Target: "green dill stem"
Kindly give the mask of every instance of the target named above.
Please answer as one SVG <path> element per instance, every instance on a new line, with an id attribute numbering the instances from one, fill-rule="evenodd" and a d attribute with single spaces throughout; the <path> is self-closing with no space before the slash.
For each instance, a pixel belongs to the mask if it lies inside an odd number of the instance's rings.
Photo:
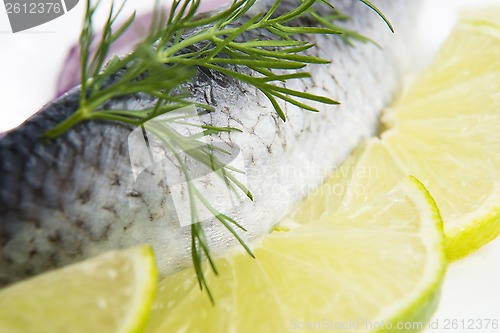
<path id="1" fill-rule="evenodd" d="M 44 138 L 54 139 L 60 136 L 81 122 L 89 118 L 85 114 L 89 112 L 84 112 L 82 108 L 79 109 L 63 121 L 44 133 Z"/>
<path id="2" fill-rule="evenodd" d="M 160 138 L 174 155 L 180 165 L 185 177 L 189 195 L 191 218 L 192 221 L 191 228 L 192 237 L 191 242 L 191 249 L 194 266 L 196 274 L 197 275 L 200 289 L 206 288 L 205 289 L 212 304 L 214 305 L 215 301 L 210 289 L 206 281 L 204 273 L 202 270 L 202 260 L 200 250 L 200 246 L 207 258 L 214 273 L 217 275 L 218 271 L 214 261 L 210 254 L 203 228 L 199 223 L 197 215 L 196 204 L 195 198 L 200 196 L 195 186 L 191 185 L 191 177 L 186 165 L 181 157 L 176 152 L 175 148 L 168 139 L 165 139 L 165 132 L 155 126 L 151 126 L 149 129 L 159 138 Z"/>

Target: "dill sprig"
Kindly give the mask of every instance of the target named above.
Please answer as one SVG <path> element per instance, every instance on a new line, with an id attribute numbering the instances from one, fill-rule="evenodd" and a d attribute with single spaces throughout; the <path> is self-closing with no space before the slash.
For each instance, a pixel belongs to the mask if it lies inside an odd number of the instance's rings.
<path id="1" fill-rule="evenodd" d="M 252 201 L 251 192 L 232 174 L 240 171 L 226 165 L 214 156 L 213 152 L 216 147 L 199 141 L 200 136 L 186 136 L 177 132 L 168 120 L 152 121 L 168 113 L 190 105 L 212 112 L 211 106 L 193 102 L 190 94 L 181 87 L 193 79 L 199 68 L 215 71 L 256 88 L 269 99 L 280 118 L 286 120 L 281 103 L 289 103 L 309 111 L 318 111 L 309 103 L 339 104 L 330 98 L 288 88 L 283 83 L 291 80 L 309 78 L 311 73 L 302 70 L 309 64 L 328 64 L 327 60 L 303 53 L 315 46 L 310 43 L 293 38 L 296 34 L 339 34 L 348 39 L 366 40 L 363 36 L 335 25 L 332 21 L 347 18 L 335 10 L 331 16 L 320 16 L 313 7 L 314 3 L 321 2 L 333 8 L 326 0 L 300 0 L 295 7 L 284 13 L 277 13 L 282 0 L 275 0 L 268 12 L 252 15 L 248 14 L 257 0 L 236 0 L 225 10 L 206 17 L 197 15 L 201 0 L 174 0 L 168 13 L 161 9 L 157 1 L 151 26 L 144 40 L 129 54 L 122 57 L 115 56 L 106 64 L 112 44 L 131 26 L 136 14 L 130 15 L 122 25 L 115 29 L 116 21 L 123 9 L 123 4 L 116 11 L 112 5 L 95 51 L 91 51 L 95 36 L 93 20 L 99 1 L 92 5 L 91 0 L 87 0 L 84 22 L 79 41 L 81 82 L 79 108 L 66 119 L 45 133 L 45 137 L 55 139 L 82 121 L 99 120 L 115 121 L 144 127 L 162 141 L 177 159 L 187 183 L 191 212 L 192 257 L 200 288 L 205 289 L 213 303 L 213 298 L 203 273 L 202 264 L 205 257 L 212 270 L 217 273 L 203 227 L 198 218 L 198 203 L 202 205 L 232 233 L 249 254 L 253 256 L 252 252 L 234 229 L 246 230 L 233 219 L 214 208 L 191 181 L 192 176 L 179 153 L 183 152 L 217 173 L 233 191 L 241 191 Z M 105 107 L 110 100 L 138 93 L 146 95 L 155 100 L 154 106 L 140 110 L 114 109 Z M 201 137 L 238 129 L 231 128 L 201 125 Z M 242 37 L 252 30 L 270 37 L 265 40 L 248 40 Z M 308 16 L 310 25 L 294 24 L 304 16 Z M 359 0 L 369 6 L 385 19 L 381 13 L 367 1 Z"/>

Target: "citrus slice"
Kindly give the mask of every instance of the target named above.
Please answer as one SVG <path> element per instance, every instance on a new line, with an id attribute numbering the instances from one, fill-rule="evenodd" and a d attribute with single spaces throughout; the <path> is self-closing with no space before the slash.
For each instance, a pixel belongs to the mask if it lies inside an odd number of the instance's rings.
<path id="1" fill-rule="evenodd" d="M 444 246 L 440 216 L 432 198 L 420 182 L 413 178 L 407 178 L 401 183 L 402 172 L 393 164 L 383 146 L 375 141 L 343 165 L 349 170 L 336 176 L 344 181 L 345 191 L 332 192 L 337 180 L 326 184 L 303 203 L 293 219 L 306 218 L 308 223 L 297 223 L 305 221 L 288 221 L 254 245 L 255 260 L 239 250 L 215 261 L 220 272 L 217 276 L 207 269 L 205 274 L 215 299 L 215 306 L 211 305 L 206 293 L 199 290 L 194 271 L 190 269 L 173 274 L 160 283 L 157 298 L 152 308 L 152 314 L 146 333 L 190 332 L 283 332 L 320 329 L 336 332 L 354 331 L 371 332 L 387 329 L 411 332 L 421 330 L 435 308 L 445 267 Z M 377 170 L 378 178 L 363 178 L 363 170 Z M 392 169 L 399 170 L 397 176 L 392 173 Z"/>
<path id="2" fill-rule="evenodd" d="M 474 20 L 464 20 L 458 24 L 450 36 L 441 48 L 433 63 L 418 76 L 411 88 L 406 91 L 401 100 L 404 104 L 409 103 L 434 94 L 450 87 L 473 79 L 489 73 L 493 71 L 500 71 L 500 28 L 487 20 L 476 19 Z"/>
<path id="3" fill-rule="evenodd" d="M 383 117 L 389 130 L 382 134 L 382 141 L 406 171 L 423 182 L 435 199 L 443 217 L 449 259 L 459 259 L 500 235 L 500 46 L 500 26 L 496 26 L 483 20 L 462 22 L 443 48 L 435 63 L 420 76 L 402 100 Z"/>
<path id="4" fill-rule="evenodd" d="M 131 249 L 109 252 L 91 259 L 43 274 L 0 290 L 0 332 L 17 333 L 39 333 L 70 332 L 74 333 L 103 332 L 112 333 L 141 332 L 147 320 L 157 284 L 157 277 L 154 258 L 151 249 L 145 245 Z"/>

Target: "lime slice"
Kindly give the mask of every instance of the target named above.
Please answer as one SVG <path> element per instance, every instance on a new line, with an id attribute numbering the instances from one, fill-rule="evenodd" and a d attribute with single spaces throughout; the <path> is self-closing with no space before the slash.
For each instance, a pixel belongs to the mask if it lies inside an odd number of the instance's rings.
<path id="1" fill-rule="evenodd" d="M 471 22 L 475 24 L 488 24 L 499 25 L 500 23 L 499 16 L 500 18 L 500 8 L 497 4 L 497 6 L 476 6 L 466 7 L 462 8 L 460 12 L 460 16 L 463 21 L 467 21 Z"/>
<path id="2" fill-rule="evenodd" d="M 152 251 L 147 245 L 135 248 L 107 253 L 94 258 L 23 281 L 0 291 L 0 332 L 17 333 L 41 333 L 70 332 L 74 333 L 103 332 L 112 333 L 141 332 L 147 320 L 157 284 L 157 275 Z"/>
<path id="3" fill-rule="evenodd" d="M 333 193 L 332 185 L 339 184 L 338 179 L 326 184 L 302 204 L 294 219 L 307 217 L 309 223 L 301 224 L 299 220 L 285 222 L 275 231 L 259 240 L 254 246 L 255 260 L 240 251 L 230 253 L 216 261 L 219 272 L 218 277 L 207 269 L 205 273 L 216 303 L 213 307 L 206 294 L 198 289 L 195 272 L 190 269 L 171 275 L 160 283 L 158 296 L 152 308 L 152 316 L 146 332 L 253 332 L 286 332 L 320 327 L 331 332 L 345 332 L 347 327 L 352 331 L 369 332 L 391 328 L 397 331 L 419 331 L 435 308 L 445 266 L 444 245 L 440 216 L 432 198 L 419 181 L 411 177 L 399 183 L 403 173 L 394 165 L 384 147 L 375 141 L 343 165 L 349 171 L 340 174 L 346 190 L 342 193 Z M 363 170 L 377 170 L 378 178 L 363 178 Z M 399 170 L 398 176 L 391 173 L 391 169 Z"/>
<path id="4" fill-rule="evenodd" d="M 465 20 L 458 24 L 448 39 L 441 48 L 434 62 L 425 70 L 421 73 L 412 86 L 403 96 L 401 100 L 403 104 L 409 103 L 434 94 L 443 90 L 500 69 L 500 28 L 486 20 L 474 19 L 476 20 Z"/>
<path id="5" fill-rule="evenodd" d="M 407 172 L 422 181 L 436 200 L 443 218 L 449 259 L 461 258 L 500 235 L 500 44 L 500 28 L 484 20 L 461 23 L 443 48 L 435 63 L 418 78 L 405 96 L 384 118 L 390 129 L 382 135 L 382 141 Z"/>

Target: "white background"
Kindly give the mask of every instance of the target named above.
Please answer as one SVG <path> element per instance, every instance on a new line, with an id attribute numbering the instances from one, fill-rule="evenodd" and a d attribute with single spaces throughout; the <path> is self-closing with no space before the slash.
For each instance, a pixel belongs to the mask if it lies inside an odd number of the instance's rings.
<path id="1" fill-rule="evenodd" d="M 77 40 L 83 13 L 83 0 L 77 7 L 65 15 L 44 25 L 16 34 L 12 34 L 4 8 L 0 3 L 0 132 L 4 131 L 16 126 L 50 100 L 55 94 L 57 76 L 70 46 Z M 441 303 L 434 320 L 439 320 L 440 330 L 431 329 L 427 332 L 462 332 L 462 330 L 443 330 L 444 321 L 454 319 L 500 319 L 500 238 L 468 257 L 450 265 L 444 285 Z M 422 63 L 429 60 L 441 41 L 446 37 L 456 19 L 459 8 L 480 6 L 487 3 L 500 5 L 500 0 L 426 0 L 419 30 L 419 41 L 422 45 Z M 128 2 L 126 12 L 137 8 L 139 12 L 145 12 L 151 5 L 153 1 L 133 0 Z M 492 330 L 463 330 L 463 332 L 495 332 Z M 112 0 L 103 0 L 103 5 L 109 4 Z M 215 2 L 219 0 L 205 0 Z"/>

